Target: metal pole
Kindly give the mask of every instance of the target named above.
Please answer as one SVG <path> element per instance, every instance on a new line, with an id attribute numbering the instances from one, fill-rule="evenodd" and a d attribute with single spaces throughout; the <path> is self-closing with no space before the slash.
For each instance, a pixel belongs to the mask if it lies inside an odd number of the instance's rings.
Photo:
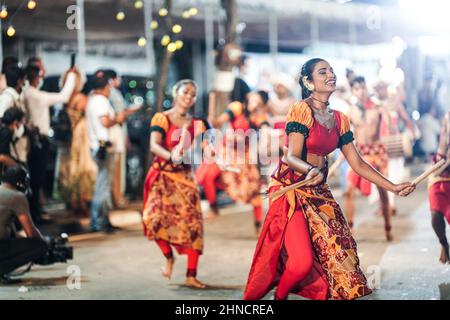
<path id="1" fill-rule="evenodd" d="M 0 18 L 0 61 L 3 61 L 3 39 L 2 41 L 3 35 L 2 22 Z"/>
<path id="2" fill-rule="evenodd" d="M 205 34 L 206 58 L 206 89 L 208 93 L 212 88 L 213 77 L 214 71 L 214 28 L 213 7 L 207 3 L 205 6 L 205 18 L 204 22 Z"/>
<path id="3" fill-rule="evenodd" d="M 270 51 L 274 64 L 278 63 L 277 62 L 278 46 L 278 17 L 276 13 L 275 12 L 269 14 L 269 39 Z"/>
<path id="4" fill-rule="evenodd" d="M 147 41 L 146 44 L 146 56 L 149 67 L 150 76 L 154 76 L 156 72 L 155 63 L 154 45 L 153 41 L 154 37 L 152 28 L 150 27 L 152 19 L 152 0 L 144 0 L 144 11 L 145 37 Z"/>
<path id="5" fill-rule="evenodd" d="M 310 13 L 310 39 L 311 45 L 313 48 L 314 51 L 314 46 L 318 43 L 319 39 L 319 21 L 317 16 L 316 16 L 312 13 Z"/>
<path id="6" fill-rule="evenodd" d="M 85 19 L 84 13 L 85 15 L 84 6 L 84 0 L 77 0 L 78 13 L 77 16 L 78 19 L 77 24 L 77 31 L 78 29 L 77 36 L 77 43 L 78 47 L 79 63 L 80 68 L 83 68 L 83 66 L 85 62 L 86 48 L 85 29 Z"/>

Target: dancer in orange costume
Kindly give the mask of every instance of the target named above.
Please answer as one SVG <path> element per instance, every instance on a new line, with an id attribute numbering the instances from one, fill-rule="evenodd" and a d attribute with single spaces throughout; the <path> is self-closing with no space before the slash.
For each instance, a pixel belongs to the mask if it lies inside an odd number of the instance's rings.
<path id="1" fill-rule="evenodd" d="M 335 200 L 326 181 L 327 171 L 326 156 L 339 147 L 352 168 L 366 179 L 391 191 L 405 196 L 414 190 L 415 186 L 410 183 L 396 185 L 392 183 L 362 159 L 353 144 L 353 136 L 348 118 L 341 113 L 328 108 L 328 100 L 336 87 L 336 77 L 329 63 L 321 59 L 311 59 L 303 65 L 300 81 L 304 100 L 296 103 L 290 108 L 287 117 L 286 132 L 288 136 L 288 150 L 272 180 L 270 190 L 271 201 L 255 251 L 243 299 L 260 299 L 276 286 L 275 299 L 286 299 L 289 293 L 295 293 L 311 299 L 355 299 L 371 293 L 364 275 L 360 268 L 356 245 L 342 212 Z M 300 181 L 305 181 L 305 185 L 294 189 L 284 188 Z"/>
<path id="2" fill-rule="evenodd" d="M 172 245 L 179 254 L 186 254 L 188 258 L 186 285 L 198 288 L 205 288 L 205 285 L 196 278 L 199 257 L 203 250 L 203 226 L 199 192 L 189 165 L 183 163 L 183 153 L 193 142 L 193 138 L 206 131 L 206 122 L 192 118 L 188 113 L 195 102 L 197 95 L 197 86 L 193 80 L 181 80 L 174 86 L 174 101 L 171 109 L 162 113 L 156 113 L 153 117 L 151 123 L 151 151 L 155 156 L 146 178 L 143 199 L 143 220 L 146 234 L 149 240 L 155 240 L 167 260 L 166 267 L 162 275 L 170 279 L 175 261 L 173 256 Z"/>
<path id="3" fill-rule="evenodd" d="M 227 135 L 223 140 L 222 159 L 231 159 L 230 163 L 224 164 L 235 169 L 239 172 L 222 168 L 216 163 L 202 163 L 196 172 L 196 179 L 203 187 L 211 209 L 209 217 L 213 217 L 218 214 L 217 199 L 217 189 L 225 190 L 234 201 L 244 203 L 250 203 L 253 207 L 255 231 L 259 234 L 262 217 L 262 202 L 260 194 L 260 174 L 257 163 L 250 163 L 250 152 L 256 151 L 250 148 L 250 144 L 247 138 L 243 136 L 250 129 L 254 129 L 263 131 L 269 128 L 268 115 L 263 111 L 268 99 L 267 93 L 260 91 L 250 93 L 247 104 L 245 105 L 236 101 L 231 103 L 225 112 L 216 119 L 212 119 L 213 126 L 218 128 L 227 123 L 231 124 L 232 133 Z M 245 150 L 240 154 L 238 148 L 239 143 L 245 145 Z M 241 139 L 246 139 L 243 143 Z"/>

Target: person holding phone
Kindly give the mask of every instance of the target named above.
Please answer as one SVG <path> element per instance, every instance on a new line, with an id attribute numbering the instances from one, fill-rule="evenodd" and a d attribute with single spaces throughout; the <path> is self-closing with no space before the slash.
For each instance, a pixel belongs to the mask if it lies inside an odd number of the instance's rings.
<path id="1" fill-rule="evenodd" d="M 47 92 L 40 89 L 44 80 L 42 69 L 35 65 L 28 65 L 26 68 L 26 75 L 29 85 L 23 92 L 24 105 L 28 116 L 28 134 L 30 142 L 30 149 L 27 162 L 30 169 L 31 185 L 33 192 L 30 205 L 30 210 L 33 217 L 37 223 L 41 220 L 42 212 L 40 201 L 40 191 L 44 183 L 46 168 L 50 151 L 50 145 L 49 136 L 51 120 L 50 119 L 50 107 L 56 104 L 62 104 L 68 102 L 74 90 L 76 77 L 79 72 L 74 67 L 68 70 L 66 80 L 60 92 Z"/>

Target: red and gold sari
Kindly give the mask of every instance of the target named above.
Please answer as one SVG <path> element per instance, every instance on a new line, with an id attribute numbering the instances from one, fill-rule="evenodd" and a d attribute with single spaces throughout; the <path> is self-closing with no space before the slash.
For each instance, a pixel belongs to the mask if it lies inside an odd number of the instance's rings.
<path id="1" fill-rule="evenodd" d="M 326 181 L 318 185 L 311 187 L 303 187 L 289 191 L 280 196 L 271 199 L 270 204 L 256 248 L 246 288 L 244 294 L 244 299 L 250 300 L 261 299 L 273 288 L 277 286 L 286 264 L 287 257 L 284 248 L 284 233 L 291 218 L 295 215 L 303 215 L 307 222 L 313 250 L 314 260 L 313 266 L 309 274 L 299 282 L 291 292 L 311 299 L 355 299 L 371 293 L 366 283 L 366 279 L 360 268 L 356 245 L 341 209 L 334 198 Z M 286 133 L 297 132 L 305 135 L 305 147 L 308 152 L 323 155 L 330 153 L 336 148 L 353 141 L 348 119 L 340 112 L 334 111 L 336 123 L 336 130 L 330 132 L 314 120 L 310 107 L 303 101 L 292 106 L 288 112 Z M 269 194 L 273 195 L 275 191 L 305 179 L 305 175 L 300 175 L 281 161 L 278 169 L 272 177 Z M 327 166 L 322 173 L 327 174 Z M 302 255 L 301 251 L 292 253 Z"/>
<path id="2" fill-rule="evenodd" d="M 155 157 L 149 170 L 145 181 L 143 199 L 143 220 L 145 233 L 149 240 L 165 240 L 175 247 L 180 254 L 184 253 L 186 249 L 192 249 L 202 252 L 203 248 L 203 227 L 199 192 L 190 166 L 183 164 L 174 164 L 169 161 Z M 179 128 L 172 124 L 167 116 L 162 113 L 156 113 L 152 119 L 151 130 L 161 132 L 164 138 L 162 144 L 166 149 L 171 150 L 177 145 L 180 140 Z M 192 138 L 197 133 L 203 133 L 206 129 L 204 122 L 200 120 L 193 120 L 188 130 Z M 194 130 L 194 125 L 199 125 L 200 130 Z M 193 141 L 188 141 L 189 145 Z"/>

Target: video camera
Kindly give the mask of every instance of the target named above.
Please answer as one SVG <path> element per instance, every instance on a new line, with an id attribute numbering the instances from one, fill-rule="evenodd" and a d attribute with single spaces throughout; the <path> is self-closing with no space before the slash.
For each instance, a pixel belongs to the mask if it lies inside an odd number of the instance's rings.
<path id="1" fill-rule="evenodd" d="M 64 233 L 57 237 L 47 237 L 48 249 L 45 255 L 33 262 L 40 265 L 48 265 L 56 263 L 65 263 L 69 260 L 73 260 L 73 247 L 67 245 L 68 239 L 68 235 Z"/>

